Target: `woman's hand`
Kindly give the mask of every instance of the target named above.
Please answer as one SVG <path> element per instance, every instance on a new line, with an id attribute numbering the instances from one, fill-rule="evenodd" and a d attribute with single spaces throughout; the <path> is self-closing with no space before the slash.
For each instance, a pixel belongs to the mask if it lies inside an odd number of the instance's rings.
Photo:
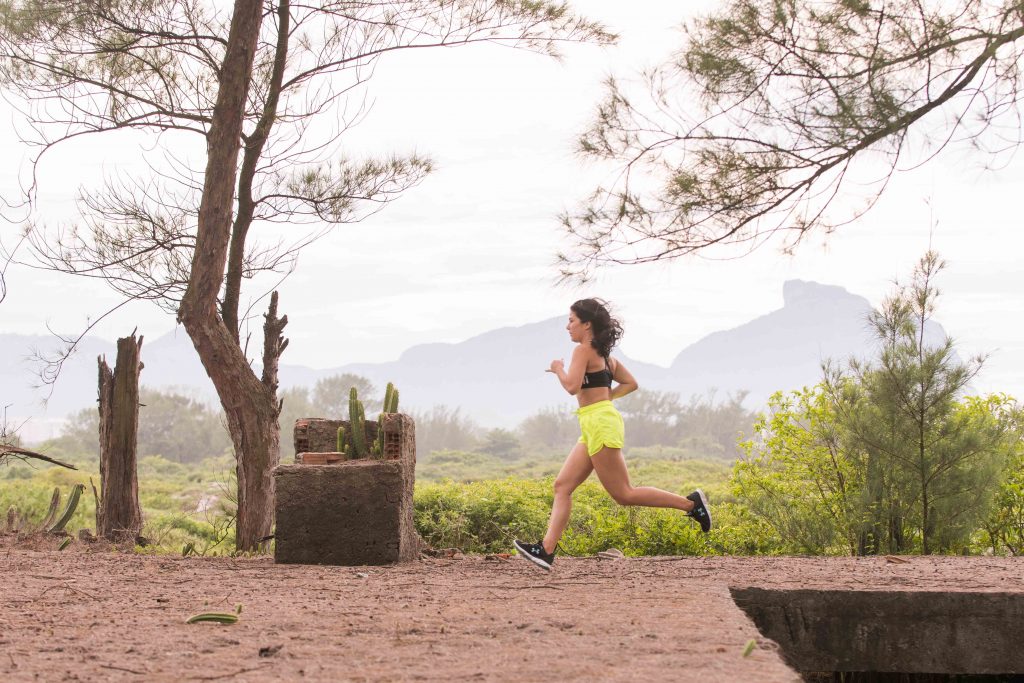
<path id="1" fill-rule="evenodd" d="M 578 344 L 573 353 L 568 370 L 566 370 L 563 359 L 557 359 L 552 361 L 547 371 L 555 374 L 563 388 L 571 395 L 575 395 L 580 391 L 587 362 L 587 353 L 594 353 Z"/>
<path id="2" fill-rule="evenodd" d="M 611 368 L 613 380 L 619 384 L 611 390 L 611 399 L 614 400 L 626 395 L 638 389 L 638 384 L 636 380 L 620 361 L 611 358 L 612 362 Z"/>

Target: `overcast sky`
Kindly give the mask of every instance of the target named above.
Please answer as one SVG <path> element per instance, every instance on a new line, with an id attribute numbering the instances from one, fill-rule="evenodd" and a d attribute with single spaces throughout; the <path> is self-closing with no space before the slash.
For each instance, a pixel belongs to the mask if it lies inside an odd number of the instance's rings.
<path id="1" fill-rule="evenodd" d="M 360 224 L 340 227 L 302 255 L 296 272 L 280 289 L 291 344 L 282 362 L 329 368 L 351 362 L 391 360 L 414 343 L 461 340 L 497 327 L 523 324 L 565 314 L 568 304 L 585 294 L 611 299 L 627 328 L 622 350 L 636 359 L 667 365 L 682 348 L 711 332 L 733 327 L 782 306 L 782 282 L 796 278 L 840 285 L 878 305 L 896 278 L 907 280 L 915 263 L 931 243 L 948 261 L 937 318 L 959 342 L 963 353 L 992 353 L 976 388 L 1024 396 L 1024 300 L 1020 196 L 1024 183 L 1024 162 L 1017 155 L 996 172 L 983 169 L 989 159 L 964 148 L 948 152 L 919 170 L 897 176 L 875 210 L 831 236 L 812 235 L 790 256 L 775 242 L 739 259 L 688 258 L 665 264 L 604 270 L 587 289 L 555 287 L 554 254 L 565 245 L 555 216 L 590 192 L 603 173 L 573 155 L 574 141 L 594 112 L 606 74 L 626 76 L 665 57 L 677 44 L 685 11 L 653 0 L 628 3 L 591 0 L 578 5 L 623 36 L 615 48 L 571 47 L 561 63 L 534 54 L 493 47 L 414 52 L 382 61 L 371 85 L 372 112 L 347 140 L 351 153 L 422 152 L 436 160 L 437 172 L 387 209 Z M 71 333 L 117 299 L 99 284 L 15 268 L 8 274 L 9 298 L 0 305 L 0 331 L 45 335 L 46 326 Z M 138 150 L 83 145 L 53 157 L 41 172 L 40 218 L 55 223 L 68 215 L 77 184 L 118 171 Z M 151 305 L 139 304 L 124 310 L 96 328 L 96 335 L 114 340 L 136 327 L 151 340 L 175 328 L 173 318 Z M 0 134 L 7 162 L 0 171 L 0 187 L 8 193 L 18 186 L 15 160 L 23 153 L 8 125 Z"/>

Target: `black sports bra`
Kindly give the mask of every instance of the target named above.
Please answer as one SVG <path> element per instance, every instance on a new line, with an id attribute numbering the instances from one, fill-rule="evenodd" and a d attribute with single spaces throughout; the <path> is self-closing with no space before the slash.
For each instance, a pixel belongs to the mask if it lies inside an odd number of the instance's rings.
<path id="1" fill-rule="evenodd" d="M 582 385 L 581 389 L 606 388 L 610 388 L 612 384 L 612 373 L 608 367 L 608 359 L 606 359 L 606 367 L 601 370 L 584 374 Z"/>

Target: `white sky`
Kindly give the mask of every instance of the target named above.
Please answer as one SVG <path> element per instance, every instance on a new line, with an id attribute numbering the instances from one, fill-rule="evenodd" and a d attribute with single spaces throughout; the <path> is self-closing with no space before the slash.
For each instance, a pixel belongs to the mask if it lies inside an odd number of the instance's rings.
<path id="1" fill-rule="evenodd" d="M 349 138 L 349 150 L 377 154 L 418 151 L 436 159 L 438 171 L 396 203 L 361 224 L 341 227 L 303 254 L 297 271 L 281 288 L 281 305 L 291 321 L 286 331 L 292 342 L 282 362 L 320 367 L 392 359 L 414 343 L 458 341 L 496 327 L 528 323 L 565 313 L 569 302 L 585 294 L 611 299 L 626 324 L 625 353 L 641 360 L 667 365 L 682 348 L 711 332 L 738 325 L 782 306 L 782 282 L 795 278 L 840 285 L 876 304 L 891 290 L 893 278 L 905 280 L 930 242 L 949 262 L 937 319 L 960 342 L 962 353 L 992 353 L 978 384 L 981 391 L 1005 391 L 1024 398 L 1024 300 L 1020 195 L 1024 182 L 1024 162 L 1019 157 L 997 172 L 982 170 L 989 158 L 963 150 L 947 153 L 919 170 L 898 176 L 873 212 L 832 236 L 813 235 L 790 257 L 771 244 L 742 259 L 714 261 L 692 257 L 667 264 L 604 270 L 586 291 L 554 287 L 554 253 L 564 244 L 555 216 L 584 197 L 602 176 L 573 155 L 574 141 L 592 115 L 607 74 L 627 75 L 661 60 L 675 47 L 684 10 L 653 0 L 629 3 L 592 0 L 576 4 L 623 36 L 617 48 L 570 47 L 562 64 L 533 54 L 493 47 L 414 52 L 381 62 L 370 88 L 374 110 Z M 72 332 L 117 299 L 100 284 L 26 270 L 8 272 L 9 298 L 0 305 L 0 331 L 45 335 L 47 326 Z M 42 172 L 41 217 L 53 223 L 68 213 L 76 186 L 129 164 L 137 149 L 80 146 L 52 159 Z M 96 328 L 96 335 L 114 340 L 137 326 L 151 340 L 173 328 L 174 319 L 149 304 L 125 309 Z M 16 189 L 18 170 L 13 161 L 0 168 L 0 190 Z M 8 125 L 0 134 L 8 161 L 23 153 Z"/>

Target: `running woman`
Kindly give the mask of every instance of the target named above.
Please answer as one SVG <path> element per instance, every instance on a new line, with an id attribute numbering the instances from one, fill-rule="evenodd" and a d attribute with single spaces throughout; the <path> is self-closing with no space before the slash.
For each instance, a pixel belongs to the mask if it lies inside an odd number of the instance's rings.
<path id="1" fill-rule="evenodd" d="M 582 435 L 567 457 L 554 483 L 554 499 L 547 532 L 541 542 L 533 544 L 515 540 L 514 545 L 519 554 L 543 569 L 550 570 L 554 561 L 555 550 L 570 517 L 573 493 L 595 470 L 602 485 L 619 505 L 673 508 L 684 511 L 698 522 L 703 532 L 709 532 L 712 524 L 707 498 L 699 489 L 685 497 L 652 487 L 635 487 L 631 485 L 622 451 L 624 443 L 624 423 L 612 401 L 636 390 L 639 385 L 623 364 L 609 355 L 624 331 L 619 322 L 611 317 L 605 302 L 598 299 L 583 299 L 572 304 L 566 329 L 576 344 L 567 371 L 562 360 L 553 360 L 547 372 L 553 373 L 567 392 L 577 397 L 579 408 L 577 412 Z"/>

